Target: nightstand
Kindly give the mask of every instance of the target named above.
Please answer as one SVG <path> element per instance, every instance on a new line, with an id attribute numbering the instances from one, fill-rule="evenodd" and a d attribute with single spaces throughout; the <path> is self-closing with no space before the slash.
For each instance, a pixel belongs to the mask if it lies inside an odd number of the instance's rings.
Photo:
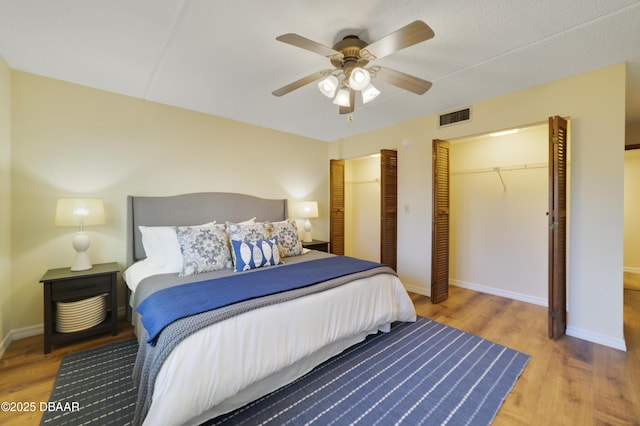
<path id="1" fill-rule="evenodd" d="M 305 248 L 324 252 L 329 252 L 329 242 L 325 241 L 317 240 L 313 240 L 310 242 L 302 242 L 302 246 Z"/>
<path id="2" fill-rule="evenodd" d="M 68 268 L 52 269 L 47 271 L 40 281 L 43 285 L 44 293 L 44 354 L 50 353 L 52 345 L 68 343 L 76 340 L 110 331 L 114 336 L 118 334 L 117 317 L 117 275 L 119 268 L 117 262 L 94 265 L 91 269 L 83 271 L 72 271 Z M 65 303 L 82 301 L 102 294 L 106 294 L 106 318 L 98 324 L 91 327 L 77 331 L 61 332 L 56 330 L 56 311 L 58 302 Z"/>

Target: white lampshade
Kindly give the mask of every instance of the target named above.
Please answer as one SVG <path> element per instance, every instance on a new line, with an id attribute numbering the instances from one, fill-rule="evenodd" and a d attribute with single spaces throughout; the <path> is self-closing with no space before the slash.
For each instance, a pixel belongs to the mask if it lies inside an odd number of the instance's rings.
<path id="1" fill-rule="evenodd" d="M 338 92 L 333 102 L 334 104 L 345 107 L 349 107 L 350 105 L 350 97 L 349 90 L 343 87 Z"/>
<path id="2" fill-rule="evenodd" d="M 318 88 L 322 94 L 329 98 L 334 98 L 339 82 L 336 76 L 331 75 L 326 78 L 322 80 L 318 83 Z"/>
<path id="3" fill-rule="evenodd" d="M 74 260 L 71 267 L 71 271 L 80 271 L 93 268 L 87 253 L 90 244 L 90 240 L 88 236 L 84 231 L 85 226 L 101 225 L 105 223 L 104 205 L 102 199 L 92 198 L 77 199 L 73 198 L 64 198 L 57 201 L 55 221 L 55 226 L 74 226 L 80 228 L 74 237 L 72 244 L 76 252 Z"/>
<path id="4" fill-rule="evenodd" d="M 357 90 L 361 90 L 365 88 L 369 84 L 371 77 L 369 72 L 365 69 L 360 67 L 355 67 L 351 72 L 349 79 L 349 85 L 352 89 Z"/>
<path id="5" fill-rule="evenodd" d="M 365 104 L 374 99 L 378 96 L 381 92 L 371 84 L 369 84 L 361 91 L 363 103 Z"/>
<path id="6" fill-rule="evenodd" d="M 318 206 L 316 201 L 307 201 L 298 203 L 298 216 L 305 218 L 313 218 L 318 217 Z"/>
<path id="7" fill-rule="evenodd" d="M 80 227 L 97 225 L 101 225 L 105 223 L 104 205 L 102 199 L 94 198 L 85 198 L 81 199 L 71 198 L 63 198 L 57 200 L 57 204 L 55 220 L 55 226 L 69 226 Z"/>

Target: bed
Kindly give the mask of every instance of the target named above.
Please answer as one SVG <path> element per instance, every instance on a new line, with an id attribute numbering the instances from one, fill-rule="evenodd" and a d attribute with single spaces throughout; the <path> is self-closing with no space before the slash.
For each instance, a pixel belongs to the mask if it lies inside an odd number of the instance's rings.
<path id="1" fill-rule="evenodd" d="M 288 219 L 287 200 L 269 200 L 242 194 L 222 193 L 197 193 L 165 197 L 128 197 L 128 267 L 123 275 L 127 285 L 128 311 L 139 341 L 139 350 L 133 374 L 138 391 L 135 424 L 197 424 L 240 407 L 302 376 L 321 363 L 374 333 L 388 331 L 392 323 L 398 321 L 415 321 L 416 315 L 411 301 L 396 274 L 387 266 L 301 248 L 294 221 Z M 226 258 L 225 243 L 231 259 Z M 202 235 L 208 237 L 202 245 Z"/>

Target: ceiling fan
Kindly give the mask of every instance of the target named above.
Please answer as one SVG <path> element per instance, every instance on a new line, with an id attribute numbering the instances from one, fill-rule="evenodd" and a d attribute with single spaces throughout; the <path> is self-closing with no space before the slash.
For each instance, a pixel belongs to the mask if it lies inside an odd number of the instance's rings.
<path id="1" fill-rule="evenodd" d="M 434 37 L 434 32 L 426 23 L 417 20 L 393 32 L 370 44 L 355 35 L 348 35 L 331 48 L 293 33 L 281 35 L 276 40 L 317 53 L 328 58 L 334 68 L 318 71 L 271 92 L 276 96 L 282 96 L 294 90 L 319 80 L 318 88 L 326 96 L 334 99 L 333 103 L 339 106 L 339 114 L 349 114 L 355 110 L 355 91 L 361 91 L 363 103 L 367 103 L 379 95 L 380 91 L 371 84 L 371 79 L 376 78 L 400 88 L 420 95 L 425 93 L 432 86 L 431 82 L 389 68 L 378 66 L 368 66 L 370 62 Z"/>

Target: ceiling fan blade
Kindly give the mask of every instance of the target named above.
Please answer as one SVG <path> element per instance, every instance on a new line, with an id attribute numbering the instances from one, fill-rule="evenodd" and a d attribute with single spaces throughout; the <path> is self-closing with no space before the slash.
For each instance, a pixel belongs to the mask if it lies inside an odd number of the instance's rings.
<path id="1" fill-rule="evenodd" d="M 385 67 L 373 67 L 375 70 L 375 77 L 390 84 L 405 90 L 421 95 L 425 93 L 431 88 L 432 84 L 431 82 Z"/>
<path id="2" fill-rule="evenodd" d="M 325 70 L 319 71 L 302 78 L 273 91 L 272 94 L 279 97 L 299 88 L 311 83 L 331 74 L 332 70 Z"/>
<path id="3" fill-rule="evenodd" d="M 378 40 L 368 45 L 360 51 L 360 57 L 369 61 L 386 56 L 400 50 L 434 37 L 434 32 L 427 24 L 422 21 L 417 20 Z"/>
<path id="4" fill-rule="evenodd" d="M 355 90 L 354 90 L 350 88 L 349 97 L 349 107 L 345 107 L 341 106 L 339 108 L 339 113 L 342 114 L 347 114 L 352 113 L 355 109 Z"/>
<path id="5" fill-rule="evenodd" d="M 289 33 L 276 37 L 276 40 L 317 53 L 328 58 L 334 58 L 341 59 L 343 58 L 343 54 L 329 47 L 323 45 L 314 41 L 293 33 Z"/>

